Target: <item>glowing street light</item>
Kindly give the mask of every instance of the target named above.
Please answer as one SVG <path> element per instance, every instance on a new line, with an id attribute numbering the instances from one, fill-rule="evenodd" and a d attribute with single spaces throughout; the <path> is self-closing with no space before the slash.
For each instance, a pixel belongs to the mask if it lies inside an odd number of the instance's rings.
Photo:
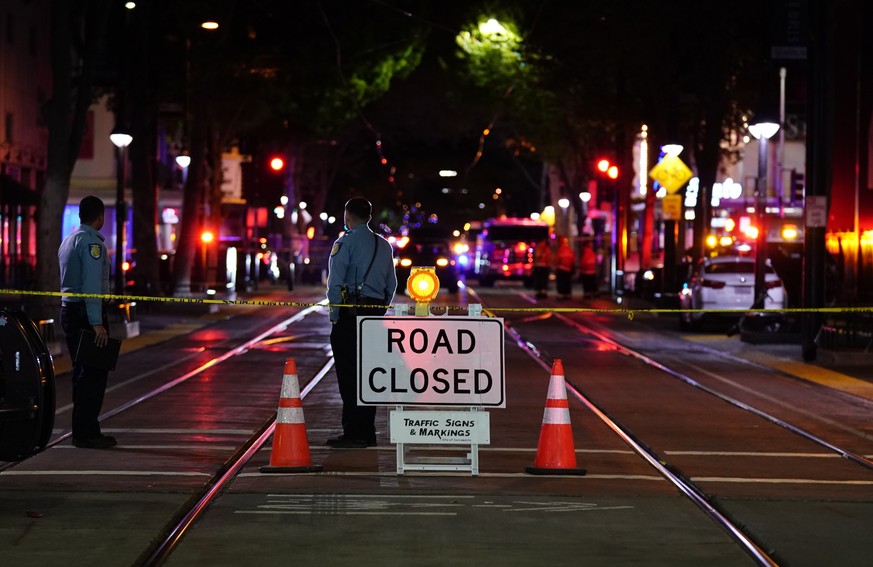
<path id="1" fill-rule="evenodd" d="M 189 167 L 191 162 L 191 158 L 187 151 L 183 150 L 180 154 L 176 156 L 175 161 L 178 166 L 184 170 Z"/>
<path id="2" fill-rule="evenodd" d="M 755 296 L 752 309 L 762 309 L 765 304 L 766 295 L 765 278 L 766 250 L 766 219 L 765 215 L 767 187 L 768 159 L 768 141 L 779 129 L 779 124 L 768 121 L 762 121 L 749 126 L 750 133 L 759 141 L 758 174 L 756 188 L 757 194 L 756 205 L 757 227 L 755 273 L 754 290 Z"/>
<path id="3" fill-rule="evenodd" d="M 132 142 L 133 138 L 123 127 L 117 125 L 109 135 L 111 143 L 117 147 L 117 170 L 116 202 L 115 206 L 116 224 L 115 281 L 115 294 L 122 294 L 124 290 L 124 276 L 122 267 L 124 260 L 124 233 L 126 213 L 124 195 L 126 179 L 127 146 Z"/>

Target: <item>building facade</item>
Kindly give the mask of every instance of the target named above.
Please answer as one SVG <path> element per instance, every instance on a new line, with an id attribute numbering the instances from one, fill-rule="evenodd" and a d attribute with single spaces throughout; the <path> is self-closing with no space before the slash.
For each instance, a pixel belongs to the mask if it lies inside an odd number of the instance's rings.
<path id="1" fill-rule="evenodd" d="M 50 0 L 35 0 L 31 2 L 4 2 L 0 8 L 0 119 L 2 126 L 0 133 L 0 285 L 7 287 L 32 287 L 36 257 L 36 239 L 35 220 L 39 191 L 44 184 L 47 163 L 48 129 L 42 110 L 51 93 L 50 43 L 49 30 L 45 23 L 50 20 Z"/>

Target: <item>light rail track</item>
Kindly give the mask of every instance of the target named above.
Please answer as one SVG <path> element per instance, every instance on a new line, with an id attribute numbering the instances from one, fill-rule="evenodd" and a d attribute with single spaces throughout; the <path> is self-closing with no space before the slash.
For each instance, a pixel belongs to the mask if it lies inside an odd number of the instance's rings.
<path id="1" fill-rule="evenodd" d="M 261 332 L 252 338 L 247 338 L 238 345 L 230 347 L 224 352 L 164 383 L 160 386 L 102 413 L 100 417 L 101 422 L 131 409 L 191 379 L 231 358 L 239 355 L 247 351 L 256 345 L 267 340 L 320 308 L 316 306 L 310 306 Z M 46 449 L 53 447 L 71 438 L 71 431 L 65 431 L 46 444 Z M 174 367 L 185 364 L 195 354 L 159 367 L 162 372 L 170 371 Z M 144 376 L 154 373 L 156 369 L 149 369 L 137 376 L 127 380 L 125 384 L 135 382 Z M 0 472 L 10 469 L 29 459 L 18 461 L 8 462 L 0 467 Z M 64 413 L 69 407 L 57 408 L 56 413 Z M 119 386 L 114 386 L 110 389 L 118 389 Z"/>
<path id="2" fill-rule="evenodd" d="M 842 448 L 840 443 L 827 440 L 827 436 L 805 431 L 803 427 L 701 382 L 673 364 L 618 341 L 596 326 L 586 325 L 582 315 L 576 318 L 557 313 L 525 314 L 521 317 L 506 317 L 508 336 L 543 369 L 550 370 L 553 354 L 564 349 L 568 353 L 586 348 L 590 342 L 607 346 L 602 351 L 635 361 L 673 380 L 664 380 L 713 400 L 712 404 L 721 404 L 754 416 L 785 430 L 807 442 L 815 442 L 838 455 L 841 461 L 861 465 L 858 470 L 869 471 L 869 460 L 858 452 Z M 773 547 L 753 524 L 725 507 L 718 491 L 703 483 L 660 442 L 649 437 L 648 432 L 628 422 L 623 414 L 591 395 L 587 384 L 582 385 L 570 375 L 567 384 L 570 394 L 608 428 L 622 442 L 720 527 L 737 546 L 736 554 L 742 556 L 740 549 L 757 565 L 779 565 L 778 546 Z M 194 526 L 205 520 L 209 523 L 211 506 L 223 501 L 223 495 L 238 492 L 229 488 L 240 476 L 251 485 L 252 476 L 240 474 L 270 438 L 275 427 L 274 405 L 273 410 L 260 412 L 249 421 L 253 424 L 242 439 L 234 440 L 233 446 L 222 448 L 223 462 L 215 464 L 204 481 L 189 492 L 186 501 L 177 507 L 147 546 L 142 547 L 135 565 L 159 565 L 171 559 L 177 548 L 185 549 L 186 536 Z M 290 327 L 301 323 L 317 308 L 309 308 L 277 322 L 273 320 L 254 331 L 251 338 L 242 339 L 226 347 L 221 342 L 215 345 L 224 351 L 208 360 L 184 361 L 184 368 L 165 378 L 164 383 L 113 407 L 101 419 L 122 418 L 135 408 L 139 408 L 199 376 L 211 373 L 250 351 L 272 349 L 271 357 L 277 360 L 283 354 L 281 333 L 296 332 Z M 332 359 L 326 351 L 310 358 L 305 372 L 301 374 L 301 399 L 311 393 L 332 368 Z M 571 333 L 555 342 L 537 336 L 531 327 L 548 319 L 550 325 L 562 325 Z M 384 479 L 391 471 L 373 471 L 367 468 L 342 477 L 342 471 L 309 477 L 322 480 L 368 475 Z M 466 289 L 470 302 L 486 303 L 473 289 Z M 377 454 L 382 469 L 389 454 Z M 62 435 L 52 441 L 52 448 L 69 436 Z M 306 348 L 315 348 L 316 343 L 311 341 Z M 511 452 L 516 450 L 502 447 L 501 451 Z M 348 456 L 331 454 L 335 459 Z M 517 352 L 517 360 L 525 357 Z"/>
<path id="3" fill-rule="evenodd" d="M 692 475 L 669 463 L 666 455 L 659 453 L 648 443 L 597 403 L 576 382 L 567 379 L 567 390 L 628 445 L 734 539 L 752 558 L 759 565 L 770 566 L 779 564 L 775 554 L 743 520 L 734 518 L 710 495 L 692 480 Z M 562 313 L 551 313 L 546 316 L 552 316 L 577 332 L 642 363 L 739 409 L 759 417 L 869 470 L 873 470 L 873 461 L 788 421 L 712 387 L 706 385 L 671 366 L 611 338 L 602 332 Z M 545 352 L 544 348 L 515 327 L 512 321 L 506 320 L 507 331 L 515 340 L 517 346 L 526 352 L 548 371 L 553 361 Z M 754 365 L 745 360 L 718 353 L 738 364 Z M 473 290 L 468 291 L 487 310 L 486 302 Z M 540 319 L 544 316 L 536 315 L 519 320 L 528 323 Z M 758 365 L 759 370 L 775 373 L 768 368 Z"/>
<path id="4" fill-rule="evenodd" d="M 165 561 L 180 542 L 187 531 L 229 484 L 252 457 L 259 451 L 274 432 L 276 419 L 275 408 L 253 432 L 234 449 L 230 449 L 232 453 L 207 481 L 188 498 L 185 504 L 176 512 L 147 549 L 143 551 L 136 565 L 158 565 Z M 161 380 L 161 384 L 144 393 L 137 395 L 101 414 L 100 420 L 104 423 L 111 418 L 129 413 L 149 401 L 162 396 L 208 371 L 214 371 L 223 364 L 259 346 L 272 344 L 276 337 L 315 312 L 321 311 L 322 304 L 307 307 L 290 316 L 285 318 L 226 348 L 219 354 L 191 368 L 190 359 L 203 352 L 200 348 L 197 353 L 158 367 L 160 371 L 170 376 Z M 333 366 L 333 358 L 326 356 L 321 369 L 301 388 L 301 398 L 307 395 L 321 380 Z M 0 473 L 24 464 L 36 457 L 39 453 L 22 460 L 4 464 L 0 469 Z M 71 432 L 62 433 L 48 443 L 46 449 L 54 447 L 69 439 Z M 125 381 L 125 386 L 137 382 L 142 376 L 154 374 L 154 368 Z M 70 408 L 57 408 L 62 414 Z M 176 370 L 174 376 L 173 369 L 181 366 L 183 371 Z M 124 388 L 117 387 L 121 396 Z"/>

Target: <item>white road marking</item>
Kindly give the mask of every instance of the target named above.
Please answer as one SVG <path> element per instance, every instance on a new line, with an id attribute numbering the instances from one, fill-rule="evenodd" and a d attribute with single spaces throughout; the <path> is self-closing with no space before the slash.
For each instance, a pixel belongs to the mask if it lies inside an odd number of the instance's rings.
<path id="1" fill-rule="evenodd" d="M 736 452 L 726 451 L 668 451 L 664 454 L 671 455 L 694 456 L 704 456 L 757 457 L 780 458 L 844 458 L 836 453 L 791 453 L 769 452 L 746 452 L 740 451 Z"/>
<path id="2" fill-rule="evenodd" d="M 29 471 L 15 469 L 2 472 L 3 476 L 108 476 L 170 476 L 193 477 L 211 477 L 214 473 L 202 472 L 160 471 L 134 471 L 112 470 L 55 470 Z"/>
<path id="3" fill-rule="evenodd" d="M 239 448 L 237 446 L 223 445 L 216 445 L 206 442 L 201 445 L 149 445 L 119 444 L 114 450 L 134 449 L 139 450 L 198 450 L 196 451 L 209 450 L 233 451 Z M 77 449 L 74 445 L 55 445 L 51 449 Z"/>
<path id="4" fill-rule="evenodd" d="M 146 428 L 101 428 L 103 433 L 114 433 L 119 434 L 123 433 L 140 434 L 194 434 L 201 435 L 205 434 L 226 435 L 238 435 L 251 436 L 254 432 L 253 430 L 233 429 L 168 429 Z M 55 429 L 52 434 L 62 434 L 68 431 L 63 429 Z"/>
<path id="5" fill-rule="evenodd" d="M 499 504 L 490 501 L 480 504 L 473 502 L 474 496 L 451 495 L 407 495 L 401 494 L 373 495 L 269 494 L 266 504 L 257 505 L 256 509 L 234 510 L 235 514 L 311 514 L 413 516 L 456 516 L 465 509 L 497 509 L 503 512 L 562 512 L 597 511 L 634 509 L 631 505 L 606 506 L 602 507 L 595 503 L 563 500 L 525 500 Z M 454 510 L 443 511 L 447 507 Z"/>
<path id="6" fill-rule="evenodd" d="M 712 482 L 739 483 L 782 484 L 841 485 L 873 485 L 873 480 L 838 480 L 816 479 L 799 479 L 777 478 L 746 478 L 724 477 L 693 477 L 691 481 L 698 482 Z"/>
<path id="7" fill-rule="evenodd" d="M 237 478 L 273 478 L 285 475 L 296 476 L 312 475 L 317 476 L 346 476 L 355 477 L 378 476 L 388 476 L 397 477 L 396 469 L 392 471 L 356 471 L 352 472 L 340 471 L 326 471 L 311 473 L 279 473 L 267 475 L 258 472 L 242 473 Z M 661 482 L 665 480 L 662 476 L 638 475 L 621 475 L 587 474 L 583 476 L 575 475 L 549 475 L 548 478 L 574 479 L 582 481 L 586 479 L 607 480 L 640 480 Z M 470 472 L 455 472 L 435 471 L 431 472 L 411 471 L 401 476 L 430 477 L 470 477 Z M 492 473 L 479 471 L 479 477 L 486 478 L 545 478 L 543 477 L 535 477 L 524 472 L 512 473 Z"/>

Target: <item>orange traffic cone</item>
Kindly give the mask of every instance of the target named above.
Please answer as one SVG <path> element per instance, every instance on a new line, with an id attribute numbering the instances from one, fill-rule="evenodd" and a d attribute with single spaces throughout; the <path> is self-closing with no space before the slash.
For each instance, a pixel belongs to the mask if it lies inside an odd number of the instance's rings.
<path id="1" fill-rule="evenodd" d="M 259 469 L 263 473 L 289 473 L 318 472 L 323 468 L 319 465 L 312 466 L 297 375 L 296 362 L 290 358 L 286 360 L 273 441 L 270 464 Z"/>
<path id="2" fill-rule="evenodd" d="M 551 475 L 586 475 L 586 470 L 577 467 L 562 361 L 557 358 L 553 364 L 541 431 L 534 466 L 525 469 L 528 474 Z"/>

